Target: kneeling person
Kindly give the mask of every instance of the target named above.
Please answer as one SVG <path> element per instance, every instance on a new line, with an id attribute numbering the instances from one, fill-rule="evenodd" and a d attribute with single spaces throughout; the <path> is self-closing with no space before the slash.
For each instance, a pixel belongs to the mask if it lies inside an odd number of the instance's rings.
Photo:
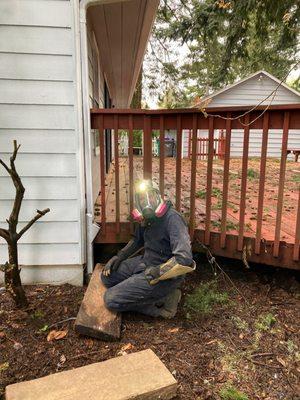
<path id="1" fill-rule="evenodd" d="M 191 272 L 195 269 L 195 262 L 193 261 L 190 240 L 187 227 L 182 217 L 172 206 L 170 202 L 163 201 L 158 190 L 151 181 L 139 181 L 135 187 L 135 198 L 136 208 L 132 213 L 134 220 L 139 222 L 133 239 L 106 264 L 101 275 L 104 285 L 108 288 L 104 296 L 105 305 L 110 309 L 118 312 L 133 311 L 156 317 L 172 318 L 176 313 L 181 294 L 180 287 L 186 273 Z M 143 248 L 144 248 L 144 255 L 133 256 Z"/>

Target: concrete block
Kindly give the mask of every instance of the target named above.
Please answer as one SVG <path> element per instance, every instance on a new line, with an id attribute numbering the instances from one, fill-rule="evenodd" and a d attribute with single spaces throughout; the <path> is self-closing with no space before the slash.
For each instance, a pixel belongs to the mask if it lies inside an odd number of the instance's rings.
<path id="1" fill-rule="evenodd" d="M 177 386 L 177 382 L 169 371 L 151 349 L 146 350 L 111 359 L 100 363 L 96 363 L 83 367 L 50 375 L 39 379 L 19 383 L 7 386 L 6 391 L 6 400 L 112 400 L 169 400 L 176 396 Z"/>

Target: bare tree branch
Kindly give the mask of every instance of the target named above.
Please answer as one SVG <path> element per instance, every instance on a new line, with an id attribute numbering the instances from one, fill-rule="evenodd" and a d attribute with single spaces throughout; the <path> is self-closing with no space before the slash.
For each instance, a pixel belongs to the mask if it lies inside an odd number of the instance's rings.
<path id="1" fill-rule="evenodd" d="M 1 228 L 0 231 L 0 237 L 1 237 L 7 241 L 8 243 L 10 240 L 10 238 L 8 230 L 4 229 Z"/>
<path id="2" fill-rule="evenodd" d="M 26 231 L 38 220 L 43 216 L 49 212 L 51 210 L 48 208 L 46 209 L 42 210 L 44 211 L 37 210 L 37 215 L 30 221 L 28 223 L 17 235 L 17 240 L 19 240 Z"/>
<path id="3" fill-rule="evenodd" d="M 11 168 L 15 170 L 14 162 L 17 156 L 18 151 L 21 145 L 17 145 L 17 141 L 15 140 L 13 141 L 14 147 L 14 151 L 10 159 L 11 167 Z"/>
<path id="4" fill-rule="evenodd" d="M 0 163 L 6 170 L 10 175 L 10 170 L 8 166 L 6 164 L 2 159 L 0 159 Z"/>

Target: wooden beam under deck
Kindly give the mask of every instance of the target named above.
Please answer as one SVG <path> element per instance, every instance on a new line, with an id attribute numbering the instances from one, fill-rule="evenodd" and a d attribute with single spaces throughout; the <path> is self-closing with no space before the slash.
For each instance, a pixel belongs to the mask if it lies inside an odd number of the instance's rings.
<path id="1" fill-rule="evenodd" d="M 255 238 L 248 237 L 244 236 L 245 249 L 247 261 L 262 264 L 284 268 L 288 268 L 296 270 L 300 270 L 300 266 L 299 262 L 293 259 L 293 244 L 284 242 L 279 242 L 279 257 L 273 257 L 273 242 L 262 240 L 260 244 L 262 251 L 259 255 L 255 254 Z M 221 236 L 220 232 L 210 232 L 210 243 L 209 248 L 214 255 L 219 256 L 242 260 L 244 256 L 242 251 L 237 250 L 238 235 L 227 234 L 226 239 L 226 249 L 222 248 L 221 243 Z M 129 222 L 120 222 L 120 233 L 116 234 L 116 228 L 115 223 L 106 223 L 106 231 L 104 235 L 100 230 L 93 243 L 100 244 L 127 243 L 132 236 Z M 194 234 L 194 240 L 192 244 L 194 251 L 203 251 L 199 243 L 204 243 L 205 229 L 195 229 Z"/>

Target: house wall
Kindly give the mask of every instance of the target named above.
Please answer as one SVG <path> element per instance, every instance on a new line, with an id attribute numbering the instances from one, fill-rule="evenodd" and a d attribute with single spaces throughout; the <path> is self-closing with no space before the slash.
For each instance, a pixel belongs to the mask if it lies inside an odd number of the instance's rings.
<path id="1" fill-rule="evenodd" d="M 88 55 L 89 81 L 89 102 L 90 108 L 104 108 L 104 77 L 101 69 L 98 46 L 90 20 L 87 17 L 87 33 Z M 94 130 L 90 130 L 92 135 L 91 142 L 93 144 L 93 148 L 91 164 L 92 168 L 92 183 L 93 199 L 96 203 L 100 187 L 100 162 L 99 135 L 98 131 Z"/>
<path id="2" fill-rule="evenodd" d="M 31 228 L 19 242 L 19 254 L 20 264 L 32 266 L 22 272 L 25 281 L 48 281 L 59 283 L 66 281 L 79 284 L 82 280 L 82 268 L 83 258 L 81 250 L 80 215 L 81 208 L 80 193 L 85 189 L 80 187 L 79 172 L 77 111 L 74 17 L 73 0 L 42 0 L 0 0 L 0 157 L 8 161 L 12 148 L 12 140 L 16 138 L 21 145 L 16 164 L 26 190 L 20 217 L 20 229 L 35 215 L 35 210 L 48 207 L 52 210 Z M 14 186 L 6 173 L 1 167 L 0 172 L 0 227 L 6 227 L 6 220 L 12 207 L 14 196 Z M 7 247 L 3 240 L 0 240 L 0 263 L 6 262 L 7 257 Z M 65 266 L 50 275 L 46 266 Z"/>

